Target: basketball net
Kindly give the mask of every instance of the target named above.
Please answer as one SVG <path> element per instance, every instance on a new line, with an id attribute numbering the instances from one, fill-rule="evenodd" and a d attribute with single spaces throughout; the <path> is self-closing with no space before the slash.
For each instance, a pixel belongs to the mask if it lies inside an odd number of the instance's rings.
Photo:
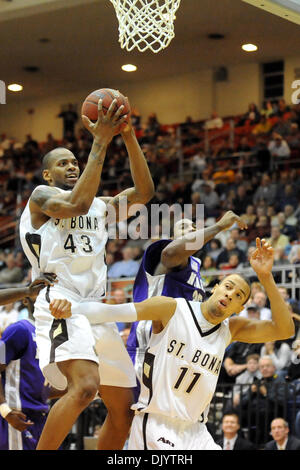
<path id="1" fill-rule="evenodd" d="M 155 53 L 167 47 L 175 36 L 173 23 L 175 18 L 175 13 L 180 5 L 180 0 L 110 0 L 114 7 L 119 24 L 119 41 L 122 49 L 129 51 L 136 47 L 141 53 L 148 49 Z"/>

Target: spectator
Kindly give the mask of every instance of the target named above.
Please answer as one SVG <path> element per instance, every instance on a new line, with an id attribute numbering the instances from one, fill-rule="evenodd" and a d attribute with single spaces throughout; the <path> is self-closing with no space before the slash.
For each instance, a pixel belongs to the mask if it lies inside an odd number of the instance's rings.
<path id="1" fill-rule="evenodd" d="M 250 103 L 248 107 L 248 111 L 247 112 L 240 121 L 239 120 L 238 126 L 242 126 L 246 124 L 253 125 L 258 123 L 260 119 L 260 113 L 255 103 Z"/>
<path id="2" fill-rule="evenodd" d="M 270 170 L 271 157 L 267 142 L 265 138 L 263 137 L 257 136 L 256 139 L 256 143 L 252 149 L 256 156 L 256 160 L 260 167 L 259 168 L 261 172 L 265 172 Z"/>
<path id="3" fill-rule="evenodd" d="M 255 209 L 253 204 L 248 204 L 244 213 L 242 213 L 241 218 L 247 225 L 249 229 L 252 225 L 253 225 L 256 219 Z"/>
<path id="4" fill-rule="evenodd" d="M 133 260 L 134 255 L 131 247 L 127 247 L 125 246 L 122 250 L 123 261 L 118 261 L 112 264 L 112 265 L 108 271 L 108 278 L 133 277 L 136 275 L 139 268 L 139 263 Z"/>
<path id="5" fill-rule="evenodd" d="M 214 280 L 215 276 L 210 275 L 209 272 L 209 271 L 213 271 L 216 269 L 214 259 L 208 254 L 204 257 L 202 265 L 202 270 L 208 273 L 208 274 L 203 275 L 202 273 L 201 277 L 205 287 L 211 286 L 210 285 L 210 283 Z"/>
<path id="6" fill-rule="evenodd" d="M 284 213 L 283 212 L 279 212 L 276 219 L 273 223 L 273 225 L 275 225 L 279 226 L 279 227 L 281 234 L 285 235 L 288 237 L 290 242 L 296 241 L 297 239 L 297 231 L 295 226 L 287 224 L 286 221 L 286 217 Z M 292 206 L 285 206 L 287 207 L 291 207 L 293 211 Z"/>
<path id="7" fill-rule="evenodd" d="M 6 266 L 6 268 L 3 268 L 0 272 L 0 284 L 11 283 L 17 283 L 22 281 L 23 277 L 23 273 L 21 268 L 16 266 L 16 263 L 15 258 L 13 253 L 8 253 L 5 260 Z"/>
<path id="8" fill-rule="evenodd" d="M 265 103 L 264 101 L 263 107 L 261 111 L 261 115 L 266 116 L 264 117 L 269 118 L 273 116 L 274 116 L 275 112 L 273 105 L 271 101 L 266 101 Z"/>
<path id="9" fill-rule="evenodd" d="M 43 154 L 45 154 L 56 148 L 58 145 L 57 140 L 53 137 L 52 133 L 48 133 L 47 135 L 47 139 L 45 143 L 43 145 Z"/>
<path id="10" fill-rule="evenodd" d="M 262 238 L 260 239 L 265 238 L 270 236 L 271 228 L 269 219 L 266 215 L 262 215 L 258 217 L 257 218 L 256 222 L 248 232 L 247 237 L 247 241 L 250 243 L 255 241 L 257 237 Z"/>
<path id="11" fill-rule="evenodd" d="M 214 111 L 213 113 L 212 111 L 211 117 L 209 120 L 205 121 L 203 128 L 207 130 L 220 129 L 224 126 L 223 118 L 219 117 L 218 113 Z"/>
<path id="12" fill-rule="evenodd" d="M 222 246 L 220 240 L 215 238 L 216 239 L 212 239 L 207 246 L 207 251 L 211 258 L 213 259 L 214 263 L 216 263 L 216 261 L 219 255 L 222 251 Z"/>
<path id="13" fill-rule="evenodd" d="M 201 196 L 201 203 L 204 204 L 205 216 L 208 217 L 214 217 L 218 216 L 220 211 L 219 208 L 220 201 L 219 197 L 217 193 L 213 188 L 211 184 L 205 183 L 204 183 L 202 187 L 202 190 L 200 194 Z"/>
<path id="14" fill-rule="evenodd" d="M 297 225 L 298 221 L 294 214 L 295 212 L 294 208 L 292 205 L 288 204 L 284 206 L 285 224 L 289 226 L 293 226 L 293 227 Z"/>
<path id="15" fill-rule="evenodd" d="M 247 424 L 251 427 L 249 439 L 254 441 L 253 436 L 257 436 L 255 440 L 258 444 L 263 444 L 271 422 L 276 416 L 282 414 L 284 405 L 286 391 L 284 378 L 276 374 L 276 369 L 272 360 L 269 356 L 260 357 L 259 364 L 259 369 L 262 375 L 261 379 L 254 382 L 251 386 L 250 393 L 246 394 L 241 400 L 242 418 L 242 426 Z"/>
<path id="16" fill-rule="evenodd" d="M 10 303 L 0 307 L 0 336 L 2 335 L 1 334 L 9 325 L 18 321 L 19 314 L 16 303 Z"/>
<path id="17" fill-rule="evenodd" d="M 292 344 L 291 361 L 286 373 L 285 380 L 292 383 L 299 383 L 300 375 L 300 338 L 294 340 Z"/>
<path id="18" fill-rule="evenodd" d="M 142 139 L 142 143 L 148 143 L 153 144 L 155 143 L 160 131 L 160 124 L 157 117 L 156 113 L 152 112 L 148 117 L 146 125 L 144 130 L 144 134 Z"/>
<path id="19" fill-rule="evenodd" d="M 291 133 L 291 122 L 287 120 L 285 120 L 283 116 L 279 116 L 277 121 L 273 128 L 273 134 L 276 134 L 284 138 Z"/>
<path id="20" fill-rule="evenodd" d="M 232 228 L 230 232 L 230 234 L 231 238 L 235 241 L 236 247 L 240 250 L 244 252 L 246 252 L 248 248 L 248 243 L 245 239 L 241 238 L 243 237 L 243 234 L 239 228 Z"/>
<path id="21" fill-rule="evenodd" d="M 291 363 L 291 353 L 292 353 L 291 349 L 287 343 L 283 341 L 272 341 L 264 344 L 261 350 L 261 356 L 269 356 L 272 360 L 277 372 L 284 377 L 287 375 L 287 370 Z"/>
<path id="22" fill-rule="evenodd" d="M 240 431 L 239 416 L 234 412 L 228 412 L 223 415 L 222 422 L 222 428 L 223 434 L 223 438 L 215 442 L 220 445 L 223 450 L 255 450 L 255 446 L 249 441 L 245 439 L 240 435 Z"/>
<path id="23" fill-rule="evenodd" d="M 288 158 L 290 157 L 291 151 L 287 143 L 280 134 L 273 134 L 273 138 L 271 140 L 268 145 L 268 149 L 273 159 L 273 163 L 275 166 L 275 168 L 277 168 L 276 161 L 278 158 Z"/>
<path id="24" fill-rule="evenodd" d="M 290 112 L 290 108 L 286 103 L 284 99 L 280 99 L 278 102 L 277 111 L 276 110 L 276 115 L 280 116 L 284 116 L 288 113 Z"/>
<path id="25" fill-rule="evenodd" d="M 298 199 L 294 188 L 292 184 L 286 184 L 283 189 L 283 191 L 278 194 L 278 200 L 277 207 L 280 211 L 284 211 L 284 207 L 287 205 L 293 205 L 291 206 L 295 209 L 294 210 L 298 207 Z"/>
<path id="26" fill-rule="evenodd" d="M 198 152 L 198 153 L 192 156 L 190 160 L 190 167 L 193 172 L 197 178 L 201 175 L 206 166 L 206 158 L 204 153 L 202 152 Z"/>
<path id="27" fill-rule="evenodd" d="M 69 104 L 67 110 L 62 112 L 58 114 L 58 117 L 63 119 L 63 135 L 64 139 L 74 138 L 75 125 L 78 119 L 78 115 L 74 108 L 73 104 Z"/>
<path id="28" fill-rule="evenodd" d="M 239 260 L 239 262 L 243 262 L 245 260 L 245 256 L 244 252 L 238 249 L 235 242 L 233 238 L 229 237 L 226 242 L 226 246 L 217 257 L 216 263 L 217 269 L 222 268 L 222 265 L 228 263 L 230 255 L 234 253 L 238 254 Z"/>
<path id="29" fill-rule="evenodd" d="M 263 344 L 260 343 L 256 344 L 249 344 L 240 342 L 232 343 L 228 350 L 226 351 L 225 358 L 223 362 L 223 373 L 221 369 L 223 377 L 220 381 L 226 383 L 235 383 L 237 377 L 243 372 L 247 369 L 247 364 L 246 359 L 248 355 L 252 354 L 256 354 L 260 355 L 260 350 Z M 259 319 L 259 311 L 254 311 L 251 318 Z"/>
<path id="30" fill-rule="evenodd" d="M 275 202 L 276 194 L 276 186 L 272 183 L 270 178 L 268 174 L 264 174 L 261 179 L 261 181 L 259 186 L 255 192 L 253 198 L 253 203 L 256 204 L 260 201 L 262 200 L 266 201 L 267 205 L 271 205 Z"/>
<path id="31" fill-rule="evenodd" d="M 251 197 L 247 194 L 247 190 L 244 184 L 240 184 L 237 188 L 236 191 L 236 195 L 233 201 L 233 211 L 239 215 L 246 213 L 249 206 L 251 206 L 251 201 L 252 201 Z"/>
<path id="32" fill-rule="evenodd" d="M 257 291 L 253 296 L 253 303 L 257 305 L 260 311 L 260 320 L 271 320 L 272 316 L 271 314 L 271 310 L 267 307 L 266 308 L 267 301 L 267 297 L 264 291 Z"/>
<path id="33" fill-rule="evenodd" d="M 300 138 L 299 127 L 298 123 L 291 123 L 290 132 L 286 137 L 286 140 L 290 149 L 293 150 L 299 151 L 300 143 Z"/>
<path id="34" fill-rule="evenodd" d="M 222 264 L 222 270 L 233 270 L 238 268 L 240 264 L 239 258 L 237 253 L 234 252 L 230 254 L 229 258 L 228 263 L 226 263 Z"/>
<path id="35" fill-rule="evenodd" d="M 275 226 L 271 227 L 271 237 L 267 240 L 275 250 L 277 248 L 281 248 L 285 249 L 289 244 L 289 238 L 285 235 L 281 234 L 279 226 Z"/>
<path id="36" fill-rule="evenodd" d="M 235 381 L 235 385 L 233 388 L 233 406 L 238 407 L 241 400 L 241 396 L 244 396 L 244 394 L 248 393 L 249 388 L 249 384 L 253 383 L 255 379 L 259 379 L 262 377 L 259 368 L 259 360 L 260 356 L 257 354 L 249 354 L 246 358 L 246 364 L 247 366 L 244 372 L 237 376 Z"/>
<path id="37" fill-rule="evenodd" d="M 268 135 L 272 128 L 272 124 L 271 123 L 267 118 L 265 115 L 261 116 L 259 123 L 255 125 L 254 129 L 252 131 L 253 134 L 256 135 Z"/>
<path id="38" fill-rule="evenodd" d="M 289 434 L 289 426 L 287 422 L 282 418 L 279 417 L 272 420 L 271 425 L 271 433 L 273 440 L 266 443 L 263 450 L 300 450 L 300 440 L 294 436 Z"/>
<path id="39" fill-rule="evenodd" d="M 235 174 L 234 170 L 230 167 L 230 162 L 228 161 L 224 161 L 222 167 L 217 170 L 213 173 L 211 178 L 214 185 L 215 185 L 216 189 L 218 192 L 220 195 L 223 191 L 227 191 L 228 185 L 229 185 L 235 181 Z"/>

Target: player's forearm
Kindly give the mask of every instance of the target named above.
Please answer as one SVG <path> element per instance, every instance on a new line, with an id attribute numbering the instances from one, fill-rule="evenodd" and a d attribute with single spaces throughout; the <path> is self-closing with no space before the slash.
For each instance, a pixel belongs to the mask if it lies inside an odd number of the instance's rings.
<path id="1" fill-rule="evenodd" d="M 87 317 L 91 324 L 96 324 L 108 322 L 133 322 L 137 320 L 137 313 L 135 307 L 133 303 L 129 303 L 117 305 L 113 305 L 104 303 L 96 302 L 81 302 L 80 304 L 71 307 L 72 314 L 82 314 Z"/>
<path id="2" fill-rule="evenodd" d="M 83 172 L 75 186 L 71 192 L 69 202 L 74 205 L 78 205 L 87 211 L 92 203 L 95 196 L 96 196 L 100 183 L 102 171 L 107 149 L 108 143 L 94 139 L 88 159 L 87 164 Z"/>
<path id="3" fill-rule="evenodd" d="M 135 133 L 133 128 L 128 132 L 122 134 L 126 148 L 128 153 L 130 166 L 131 174 L 134 184 L 135 190 L 139 197 L 139 203 L 146 204 L 154 195 L 154 184 L 148 166 L 146 159 L 144 155 L 136 138 Z"/>
<path id="4" fill-rule="evenodd" d="M 209 241 L 222 231 L 222 228 L 217 224 L 212 226 L 204 229 L 200 229 L 194 232 L 191 232 L 179 239 L 173 241 L 162 251 L 161 262 L 165 267 L 170 268 L 178 266 L 185 261 L 188 257 L 193 255 L 203 247 Z M 189 245 L 194 245 L 193 247 L 189 249 Z"/>
<path id="5" fill-rule="evenodd" d="M 265 290 L 270 303 L 270 306 L 272 314 L 272 321 L 276 330 L 276 334 L 279 336 L 273 339 L 282 339 L 287 339 L 295 334 L 295 328 L 293 320 L 290 312 L 284 300 L 279 292 L 274 280 L 272 273 L 262 276 L 258 276 L 258 278 Z"/>
<path id="6" fill-rule="evenodd" d="M 28 287 L 24 287 L 20 288 L 0 289 L 0 305 L 3 305 L 18 301 L 28 296 L 29 296 L 29 291 Z"/>

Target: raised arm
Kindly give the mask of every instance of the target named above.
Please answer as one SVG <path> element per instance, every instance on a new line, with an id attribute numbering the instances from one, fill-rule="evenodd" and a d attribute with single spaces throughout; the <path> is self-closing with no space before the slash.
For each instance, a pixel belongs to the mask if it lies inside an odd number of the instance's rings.
<path id="1" fill-rule="evenodd" d="M 70 193 L 64 194 L 60 194 L 56 188 L 42 186 L 33 192 L 30 201 L 30 209 L 34 221 L 34 214 L 57 218 L 68 218 L 82 215 L 87 213 L 99 188 L 100 181 L 107 148 L 115 133 L 116 127 L 125 120 L 125 116 L 120 118 L 123 109 L 123 105 L 115 111 L 116 100 L 113 101 L 105 116 L 102 110 L 102 100 L 99 100 L 98 109 L 98 121 L 94 124 L 85 116 L 81 116 L 85 126 L 92 134 L 94 138 L 92 146 L 85 169 Z"/>
<path id="2" fill-rule="evenodd" d="M 290 312 L 275 283 L 272 273 L 272 269 L 274 256 L 274 250 L 265 240 L 261 240 L 257 237 L 256 242 L 256 249 L 251 256 L 250 263 L 257 275 L 260 282 L 264 288 L 269 299 L 272 315 L 272 320 L 267 321 L 259 320 L 250 320 L 246 318 L 241 318 L 237 316 L 230 318 L 229 324 L 232 337 L 232 341 L 237 341 L 249 343 L 262 343 L 270 341 L 281 340 L 287 339 L 291 337 L 295 334 L 295 329 L 293 320 Z"/>
<path id="3" fill-rule="evenodd" d="M 122 133 L 122 136 L 128 153 L 130 166 L 131 174 L 133 180 L 134 186 L 125 190 L 111 198 L 102 198 L 106 202 L 113 207 L 115 212 L 117 221 L 123 220 L 129 217 L 128 210 L 135 204 L 145 204 L 151 200 L 154 195 L 154 184 L 145 157 L 137 140 L 134 129 L 130 123 Z M 121 200 L 126 201 L 127 209 L 124 215 L 120 208 Z M 108 223 L 111 221 L 108 217 Z"/>
<path id="4" fill-rule="evenodd" d="M 164 267 L 168 269 L 178 267 L 183 267 L 187 265 L 188 258 L 200 249 L 220 232 L 228 229 L 235 223 L 237 223 L 240 229 L 245 229 L 247 226 L 240 217 L 231 211 L 228 211 L 217 223 L 210 227 L 191 232 L 179 239 L 173 241 L 162 251 L 161 258 L 161 262 Z M 197 248 L 187 249 L 188 244 L 194 244 L 196 240 L 200 240 L 200 247 L 197 243 Z"/>

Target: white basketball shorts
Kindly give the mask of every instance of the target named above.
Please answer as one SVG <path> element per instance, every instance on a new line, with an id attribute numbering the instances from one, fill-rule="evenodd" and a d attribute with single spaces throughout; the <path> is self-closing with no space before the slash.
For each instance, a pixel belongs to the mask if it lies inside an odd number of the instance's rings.
<path id="1" fill-rule="evenodd" d="M 128 388 L 136 387 L 136 378 L 134 368 L 117 327 L 115 323 L 105 323 L 91 326 L 84 313 L 73 314 L 70 318 L 63 320 L 56 320 L 49 311 L 49 302 L 54 299 L 67 299 L 74 305 L 88 300 L 81 297 L 75 293 L 60 286 L 55 285 L 49 289 L 43 289 L 36 300 L 34 314 L 40 367 L 47 380 L 57 389 L 65 389 L 68 382 L 55 363 L 72 359 L 81 359 L 95 361 L 99 366 L 100 384 L 104 385 Z"/>
<path id="2" fill-rule="evenodd" d="M 34 313 L 36 334 L 36 338 L 40 367 L 45 377 L 52 386 L 60 390 L 64 390 L 67 386 L 67 379 L 58 368 L 57 363 L 64 361 L 76 359 L 89 360 L 99 364 L 98 356 L 95 351 L 95 341 L 91 326 L 87 318 L 80 314 L 74 314 L 70 318 L 59 320 L 55 319 L 51 314 L 49 308 L 49 303 L 55 299 L 66 299 L 73 304 L 80 301 L 81 297 L 69 290 L 58 286 L 54 286 L 49 289 L 45 288 L 39 294 L 35 304 Z"/>
<path id="3" fill-rule="evenodd" d="M 162 415 L 151 413 L 137 413 L 134 417 L 131 428 L 128 446 L 128 450 L 159 450 L 163 451 L 184 450 L 222 450 L 220 446 L 216 444 L 207 429 L 205 424 L 198 422 L 194 423 L 173 418 Z"/>
<path id="4" fill-rule="evenodd" d="M 105 323 L 97 325 L 92 325 L 92 329 L 96 343 L 95 347 L 99 360 L 100 385 L 104 385 L 120 387 L 131 388 L 136 386 L 136 376 L 133 364 L 128 353 L 115 323 Z"/>

